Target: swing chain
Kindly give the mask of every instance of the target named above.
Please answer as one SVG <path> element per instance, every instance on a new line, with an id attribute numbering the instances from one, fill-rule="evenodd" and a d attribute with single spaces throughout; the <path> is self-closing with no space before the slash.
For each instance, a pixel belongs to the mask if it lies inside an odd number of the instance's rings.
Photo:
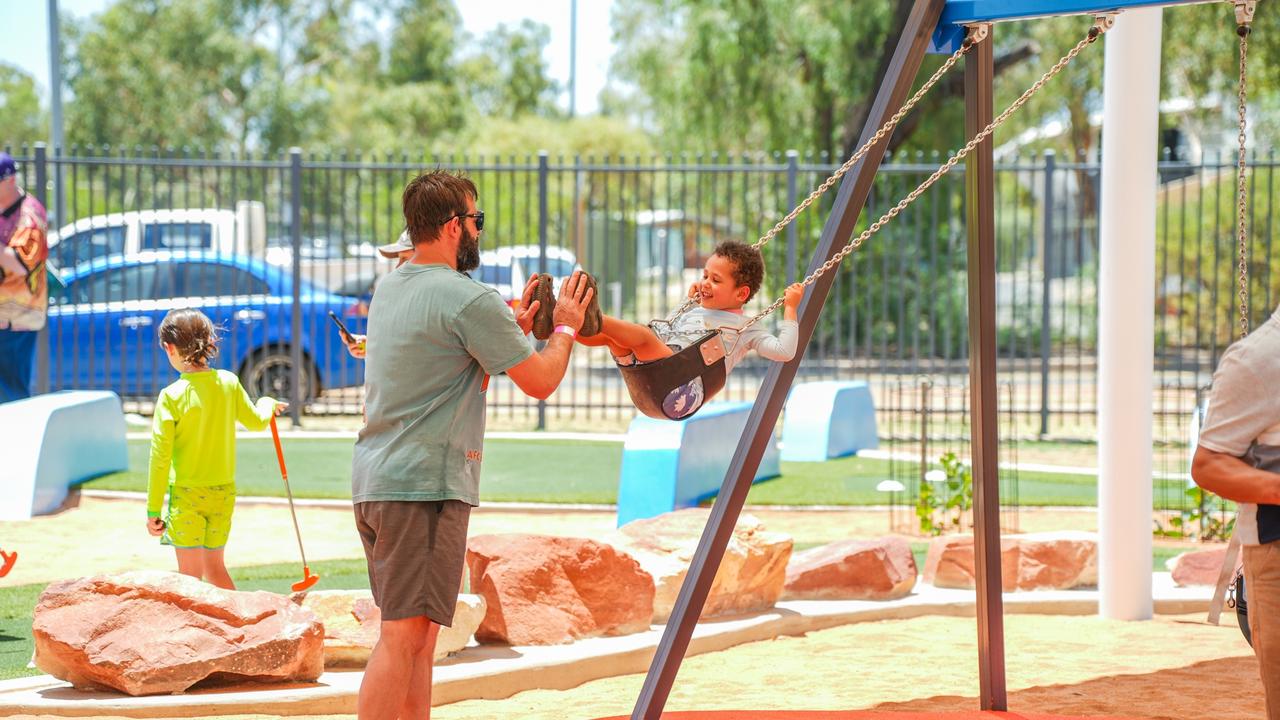
<path id="1" fill-rule="evenodd" d="M 827 272 L 841 263 L 844 259 L 908 206 L 976 148 L 1013 114 L 1025 104 L 1076 57 L 1081 51 L 1109 29 L 1112 23 L 1103 21 L 1105 16 L 1099 16 L 1089 33 L 998 116 L 930 176 L 887 212 L 802 281 L 803 286 L 809 287 Z M 750 318 L 739 330 L 740 332 L 781 307 L 785 296 L 779 298 L 754 317 Z"/>
<path id="2" fill-rule="evenodd" d="M 1242 339 L 1249 333 L 1249 302 L 1247 204 L 1248 193 L 1246 144 L 1247 140 L 1247 56 L 1250 31 L 1248 22 L 1252 20 L 1254 1 L 1249 0 L 1236 3 L 1236 13 L 1239 26 L 1238 131 L 1237 178 L 1237 208 L 1239 335 Z"/>
<path id="3" fill-rule="evenodd" d="M 900 108 L 892 117 L 883 124 L 871 138 L 860 147 L 830 176 L 798 205 L 753 244 L 753 248 L 759 249 L 775 237 L 820 197 L 824 194 L 876 145 L 891 133 L 901 121 L 960 59 L 966 55 L 973 46 L 987 38 L 989 23 L 970 26 L 968 35 L 962 44 Z M 696 304 L 694 298 L 688 298 L 666 319 L 672 323 Z"/>

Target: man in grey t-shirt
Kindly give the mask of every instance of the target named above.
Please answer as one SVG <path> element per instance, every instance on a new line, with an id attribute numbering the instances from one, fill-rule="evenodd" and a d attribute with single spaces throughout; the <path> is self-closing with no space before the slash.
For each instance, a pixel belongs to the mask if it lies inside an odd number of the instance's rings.
<path id="1" fill-rule="evenodd" d="M 1200 487 L 1239 504 L 1235 533 L 1242 546 L 1251 635 L 1265 690 L 1268 719 L 1280 720 L 1280 541 L 1280 445 L 1280 402 L 1274 393 L 1280 385 L 1280 309 L 1248 336 L 1227 349 L 1215 371 L 1208 409 L 1193 460 L 1192 477 Z"/>
<path id="2" fill-rule="evenodd" d="M 541 352 L 535 353 L 525 337 L 538 306 L 532 302 L 515 319 L 496 291 L 462 274 L 479 264 L 478 238 L 485 215 L 476 208 L 477 190 L 471 181 L 443 170 L 418 175 L 405 189 L 401 203 L 415 254 L 377 284 L 369 315 L 366 368 L 366 424 L 357 436 L 352 467 L 352 489 L 357 527 L 364 545 L 372 591 L 381 613 L 381 635 L 368 663 L 358 701 L 359 718 L 428 717 L 430 710 L 432 662 L 439 625 L 450 625 L 461 581 L 470 508 L 478 503 L 487 389 L 490 376 L 504 372 L 523 392 L 541 399 L 551 394 L 561 381 L 592 293 L 580 272 L 565 281 L 554 310 L 556 329 Z"/>

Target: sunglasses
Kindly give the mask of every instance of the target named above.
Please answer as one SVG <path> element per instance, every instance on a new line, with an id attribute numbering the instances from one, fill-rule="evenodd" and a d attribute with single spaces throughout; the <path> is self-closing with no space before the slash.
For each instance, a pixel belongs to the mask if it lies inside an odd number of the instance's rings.
<path id="1" fill-rule="evenodd" d="M 474 213 L 464 213 L 453 216 L 449 219 L 451 220 L 455 218 L 472 218 L 474 219 L 477 232 L 482 231 L 484 225 L 485 215 L 483 211 L 478 211 Z"/>

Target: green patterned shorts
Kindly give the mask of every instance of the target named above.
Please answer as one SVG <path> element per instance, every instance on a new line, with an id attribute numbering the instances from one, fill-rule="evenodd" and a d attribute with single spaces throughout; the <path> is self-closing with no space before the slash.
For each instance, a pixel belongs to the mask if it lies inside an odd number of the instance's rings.
<path id="1" fill-rule="evenodd" d="M 225 546 L 229 536 L 236 495 L 234 484 L 205 487 L 191 487 L 171 486 L 165 535 L 162 542 L 184 549 L 195 548 L 219 549 Z"/>

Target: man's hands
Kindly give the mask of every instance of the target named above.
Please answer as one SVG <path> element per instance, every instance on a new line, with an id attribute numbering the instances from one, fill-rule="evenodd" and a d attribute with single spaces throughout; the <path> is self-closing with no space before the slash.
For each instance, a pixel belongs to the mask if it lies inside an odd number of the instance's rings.
<path id="1" fill-rule="evenodd" d="M 580 271 L 576 271 L 563 282 L 557 300 L 553 318 L 554 326 L 565 325 L 572 328 L 576 331 L 581 329 L 585 315 L 585 311 L 593 295 L 593 290 L 589 287 L 585 275 Z"/>
<path id="2" fill-rule="evenodd" d="M 276 402 L 273 408 L 273 413 L 275 416 L 279 416 L 286 411 L 289 407 L 289 403 L 285 402 L 277 401 Z"/>
<path id="3" fill-rule="evenodd" d="M 538 283 L 538 274 L 532 274 L 522 293 L 519 311 L 516 316 L 516 322 L 523 334 L 528 335 L 531 331 L 533 320 L 541 305 L 540 301 L 533 301 L 532 297 Z"/>
<path id="4" fill-rule="evenodd" d="M 147 519 L 147 523 L 146 524 L 148 533 L 153 536 L 159 536 L 163 534 L 166 528 L 165 524 L 160 517 L 152 517 Z"/>
<path id="5" fill-rule="evenodd" d="M 345 336 L 343 336 L 344 345 L 351 356 L 357 359 L 364 359 L 366 356 L 366 346 L 367 336 L 363 335 L 351 334 L 351 342 L 348 342 Z"/>

